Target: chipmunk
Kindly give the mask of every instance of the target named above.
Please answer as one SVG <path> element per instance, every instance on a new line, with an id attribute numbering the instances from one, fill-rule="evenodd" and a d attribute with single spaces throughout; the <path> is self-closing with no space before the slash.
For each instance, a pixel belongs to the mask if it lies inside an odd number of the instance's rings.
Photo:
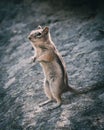
<path id="1" fill-rule="evenodd" d="M 33 61 L 37 60 L 41 65 L 42 66 L 45 77 L 44 82 L 44 89 L 45 93 L 48 98 L 49 99 L 38 106 L 41 106 L 46 105 L 48 103 L 54 100 L 58 103 L 57 104 L 53 109 L 58 107 L 61 106 L 62 102 L 61 95 L 65 92 L 69 91 L 71 92 L 78 93 L 77 90 L 76 90 L 68 85 L 68 78 L 66 70 L 66 67 L 62 57 L 59 53 L 57 49 L 56 48 L 55 44 L 53 43 L 51 39 L 49 27 L 44 27 L 43 29 L 40 25 L 38 28 L 38 29 L 31 31 L 31 32 L 28 37 L 31 42 L 32 45 L 35 50 L 35 54 L 33 58 Z"/>

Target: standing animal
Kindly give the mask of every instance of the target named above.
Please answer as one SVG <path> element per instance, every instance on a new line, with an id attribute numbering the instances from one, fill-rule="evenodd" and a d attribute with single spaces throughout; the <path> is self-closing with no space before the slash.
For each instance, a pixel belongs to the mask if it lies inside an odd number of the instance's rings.
<path id="1" fill-rule="evenodd" d="M 42 106 L 54 100 L 57 102 L 57 106 L 56 104 L 53 108 L 57 108 L 57 107 L 61 106 L 62 102 L 62 101 L 61 97 L 63 93 L 68 91 L 76 93 L 78 93 L 77 90 L 76 90 L 68 85 L 68 78 L 64 61 L 58 50 L 57 50 L 55 45 L 51 39 L 49 28 L 50 27 L 46 27 L 42 28 L 40 25 L 36 30 L 31 31 L 31 32 L 28 37 L 31 42 L 32 45 L 35 50 L 35 54 L 33 58 L 33 61 L 37 60 L 41 65 L 42 66 L 45 77 L 44 82 L 44 89 L 45 93 L 48 98 L 48 100 L 39 105 Z"/>

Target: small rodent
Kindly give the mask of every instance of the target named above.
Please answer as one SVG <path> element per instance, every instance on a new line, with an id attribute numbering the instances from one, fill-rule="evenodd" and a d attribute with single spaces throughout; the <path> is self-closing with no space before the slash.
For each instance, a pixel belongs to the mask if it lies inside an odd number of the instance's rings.
<path id="1" fill-rule="evenodd" d="M 62 102 L 62 101 L 61 97 L 62 93 L 69 91 L 71 92 L 78 93 L 78 91 L 77 90 L 73 88 L 68 85 L 68 78 L 66 70 L 65 64 L 61 55 L 60 55 L 58 50 L 57 50 L 55 45 L 51 39 L 49 28 L 50 27 L 46 27 L 42 28 L 41 26 L 37 26 L 39 27 L 35 30 L 31 31 L 31 32 L 28 37 L 31 42 L 33 47 L 35 50 L 35 54 L 33 58 L 33 61 L 37 60 L 41 65 L 43 69 L 45 77 L 44 82 L 44 89 L 45 93 L 48 98 L 48 100 L 39 105 L 42 106 L 54 100 L 58 103 L 57 104 L 54 108 L 61 106 Z"/>

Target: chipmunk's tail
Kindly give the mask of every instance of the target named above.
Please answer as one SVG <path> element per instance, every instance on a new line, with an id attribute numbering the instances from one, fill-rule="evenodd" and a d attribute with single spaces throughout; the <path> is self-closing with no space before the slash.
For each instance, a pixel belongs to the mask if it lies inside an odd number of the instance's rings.
<path id="1" fill-rule="evenodd" d="M 76 89 L 68 85 L 68 91 L 69 91 L 76 94 L 86 94 L 87 93 L 95 90 L 99 88 L 97 86 L 91 87 L 85 88 L 87 89 L 83 88 L 85 89 L 79 88 L 81 89 Z M 100 86 L 100 88 L 101 88 L 101 87 Z"/>

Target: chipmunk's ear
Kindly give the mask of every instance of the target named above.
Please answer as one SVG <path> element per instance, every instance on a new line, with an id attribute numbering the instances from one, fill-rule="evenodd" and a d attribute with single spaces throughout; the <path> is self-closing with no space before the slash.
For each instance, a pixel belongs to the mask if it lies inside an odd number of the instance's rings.
<path id="1" fill-rule="evenodd" d="M 41 29 L 42 29 L 42 27 L 40 25 L 36 28 Z"/>
<path id="2" fill-rule="evenodd" d="M 44 27 L 43 32 L 44 34 L 48 34 L 49 30 L 49 27 L 45 26 L 47 27 Z"/>

